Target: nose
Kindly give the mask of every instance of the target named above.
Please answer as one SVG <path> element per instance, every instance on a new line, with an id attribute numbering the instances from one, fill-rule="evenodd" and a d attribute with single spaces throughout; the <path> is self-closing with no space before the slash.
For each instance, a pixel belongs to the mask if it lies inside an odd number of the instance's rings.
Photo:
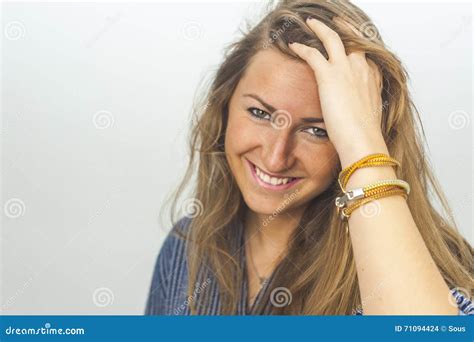
<path id="1" fill-rule="evenodd" d="M 277 174 L 280 173 L 284 173 L 290 169 L 295 163 L 293 140 L 290 133 L 290 129 L 275 129 L 272 133 L 272 137 L 268 137 L 264 143 L 264 154 L 262 160 L 263 163 L 268 172 Z"/>

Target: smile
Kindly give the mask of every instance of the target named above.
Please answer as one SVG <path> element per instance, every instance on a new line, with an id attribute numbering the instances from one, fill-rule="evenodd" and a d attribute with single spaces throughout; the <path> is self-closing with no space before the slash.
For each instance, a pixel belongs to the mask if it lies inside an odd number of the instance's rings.
<path id="1" fill-rule="evenodd" d="M 299 177 L 278 177 L 272 176 L 266 173 L 260 169 L 254 164 L 247 160 L 252 176 L 256 183 L 261 186 L 267 189 L 274 190 L 285 190 L 293 186 L 303 179 Z"/>

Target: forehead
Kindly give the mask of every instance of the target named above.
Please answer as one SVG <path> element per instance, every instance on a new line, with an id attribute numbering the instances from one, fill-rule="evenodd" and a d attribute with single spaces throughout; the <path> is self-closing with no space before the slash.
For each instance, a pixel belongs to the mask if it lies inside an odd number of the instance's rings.
<path id="1" fill-rule="evenodd" d="M 256 94 L 273 106 L 278 109 L 284 109 L 297 116 L 320 116 L 320 104 L 316 79 L 313 71 L 309 65 L 303 61 L 293 59 L 274 49 L 267 49 L 258 52 L 252 59 L 235 92 L 241 92 L 240 96 L 244 93 L 251 93 Z"/>

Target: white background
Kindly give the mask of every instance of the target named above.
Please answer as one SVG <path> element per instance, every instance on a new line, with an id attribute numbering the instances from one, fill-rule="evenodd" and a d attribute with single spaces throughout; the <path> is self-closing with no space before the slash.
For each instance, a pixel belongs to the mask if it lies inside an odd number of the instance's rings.
<path id="1" fill-rule="evenodd" d="M 178 183 L 186 164 L 186 139 L 193 100 L 202 83 L 219 66 L 224 46 L 237 39 L 246 19 L 257 20 L 263 6 L 254 2 L 162 3 L 86 3 L 78 4 L 57 2 L 47 4 L 3 3 L 2 8 L 2 188 L 1 277 L 2 289 L 1 308 L 3 314 L 143 314 L 156 255 L 169 228 L 167 220 L 159 221 L 158 214 L 165 198 Z M 410 87 L 423 120 L 431 162 L 452 206 L 462 234 L 472 243 L 472 13 L 471 3 L 426 2 L 420 3 L 382 3 L 355 1 L 375 22 L 388 46 L 401 58 L 410 75 Z"/>

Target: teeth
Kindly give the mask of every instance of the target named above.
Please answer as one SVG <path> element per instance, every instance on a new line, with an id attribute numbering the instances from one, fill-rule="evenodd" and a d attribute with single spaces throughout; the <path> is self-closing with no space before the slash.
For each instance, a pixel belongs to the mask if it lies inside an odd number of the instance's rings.
<path id="1" fill-rule="evenodd" d="M 256 174 L 261 180 L 268 184 L 275 185 L 279 185 L 286 184 L 293 179 L 291 178 L 286 178 L 270 177 L 270 176 L 266 174 L 257 167 L 255 165 Z"/>

